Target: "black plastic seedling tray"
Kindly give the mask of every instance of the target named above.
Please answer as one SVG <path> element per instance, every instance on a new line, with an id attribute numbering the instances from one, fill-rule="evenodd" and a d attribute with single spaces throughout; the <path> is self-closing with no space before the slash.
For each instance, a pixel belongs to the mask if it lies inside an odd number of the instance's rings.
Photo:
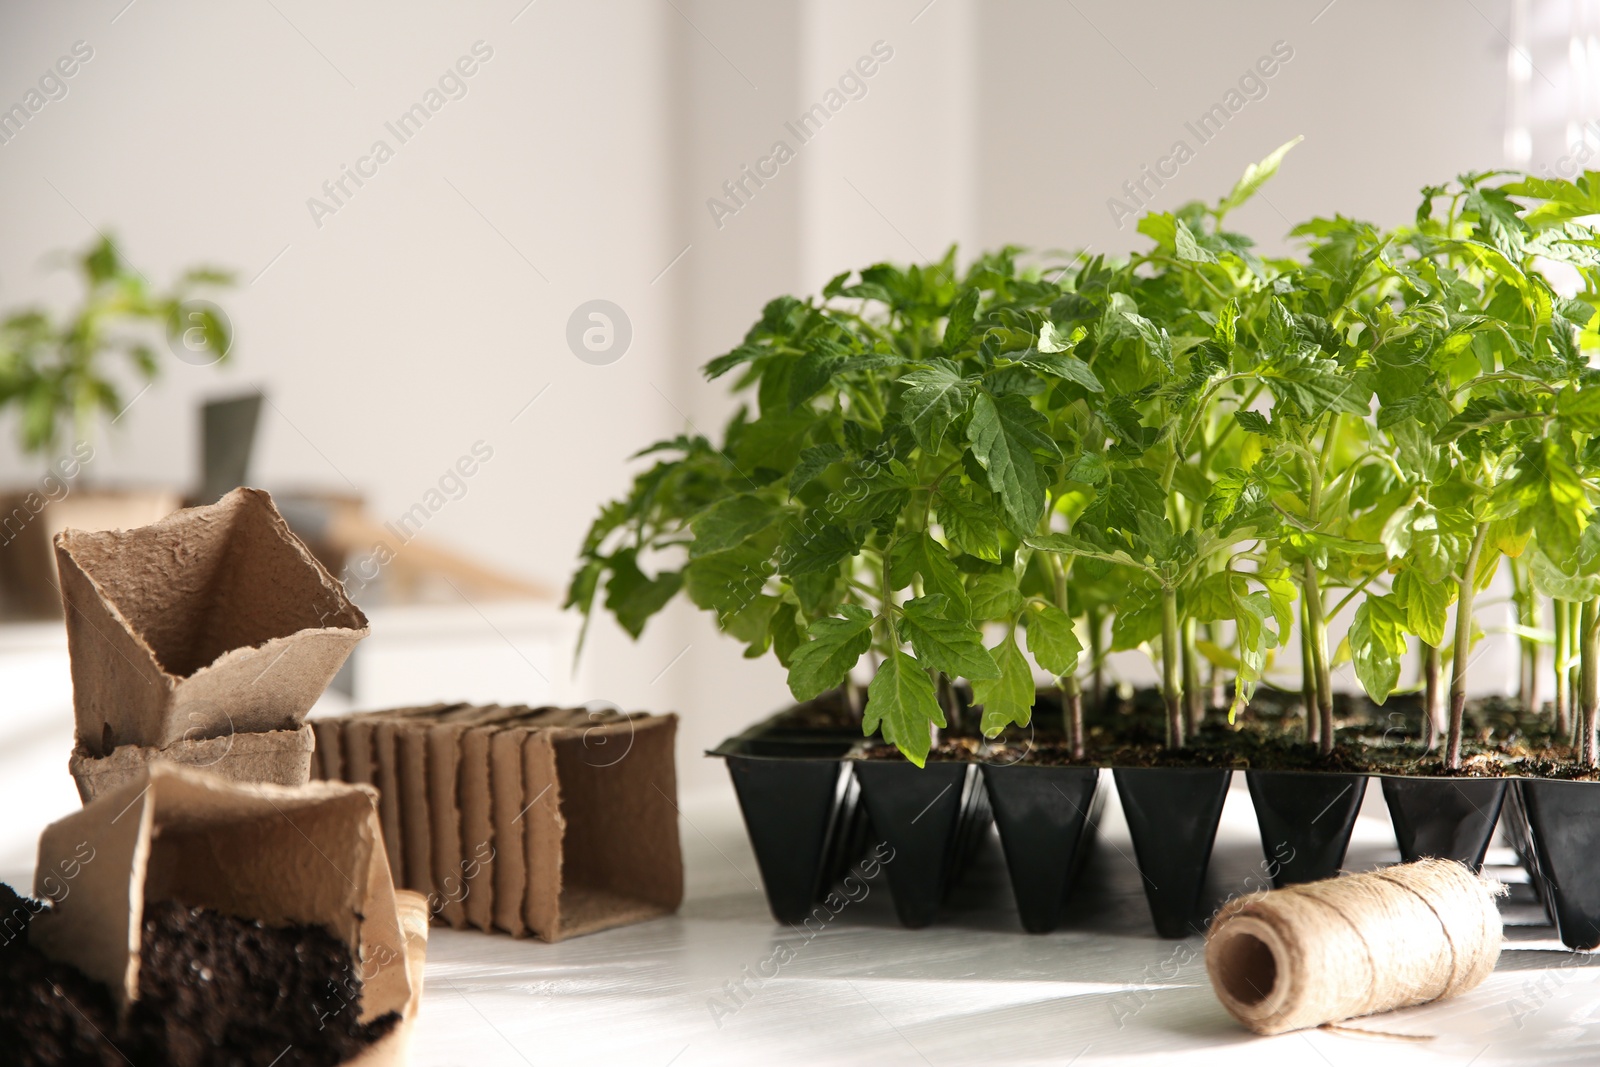
<path id="1" fill-rule="evenodd" d="M 910 929 L 936 922 L 942 904 L 965 872 L 991 823 L 997 827 L 1021 924 L 1030 933 L 1054 931 L 1068 913 L 1070 896 L 1092 846 L 1106 794 L 1099 768 L 934 759 L 921 769 L 899 759 L 859 759 L 868 742 L 843 730 L 803 730 L 785 724 L 785 711 L 710 752 L 728 763 L 774 918 L 800 924 L 868 847 L 892 848 L 884 867 L 898 917 Z M 1244 771 L 1260 828 L 1265 868 L 1275 887 L 1324 878 L 1338 873 L 1370 778 L 1379 778 L 1403 861 L 1434 855 L 1480 867 L 1503 810 L 1508 834 L 1564 943 L 1580 949 L 1600 948 L 1600 783 L 1514 779 L 1427 778 L 1311 771 Z M 1205 889 L 1211 851 L 1234 771 L 1214 768 L 1113 768 L 1156 932 L 1165 938 L 1204 933 Z"/>
<path id="2" fill-rule="evenodd" d="M 1330 878 L 1340 871 L 1367 785 L 1367 776 L 1357 774 L 1249 770 L 1245 773 L 1258 821 L 1267 868 L 1274 888 Z"/>
<path id="3" fill-rule="evenodd" d="M 1021 922 L 1028 932 L 1043 933 L 1056 929 L 1063 918 L 1066 901 L 1089 854 L 1106 794 L 1100 787 L 1100 773 L 1096 768 L 1002 765 L 986 764 L 981 767 L 984 786 L 990 798 Z"/>
<path id="4" fill-rule="evenodd" d="M 1516 790 L 1530 839 L 1533 877 L 1565 945 L 1575 949 L 1589 950 L 1600 947 L 1600 788 L 1597 783 L 1523 779 L 1516 781 Z"/>

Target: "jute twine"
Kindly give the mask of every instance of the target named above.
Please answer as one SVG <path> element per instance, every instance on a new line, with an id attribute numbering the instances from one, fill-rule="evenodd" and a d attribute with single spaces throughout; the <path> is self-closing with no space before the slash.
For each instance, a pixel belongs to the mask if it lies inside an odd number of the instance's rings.
<path id="1" fill-rule="evenodd" d="M 1492 972 L 1501 951 L 1502 923 L 1495 900 L 1506 888 L 1453 861 L 1427 859 L 1414 863 L 1255 894 L 1227 903 L 1212 923 L 1207 940 L 1206 965 L 1215 993 L 1226 1009 L 1245 1026 L 1261 1034 L 1275 1034 L 1446 998 L 1474 988 Z"/>

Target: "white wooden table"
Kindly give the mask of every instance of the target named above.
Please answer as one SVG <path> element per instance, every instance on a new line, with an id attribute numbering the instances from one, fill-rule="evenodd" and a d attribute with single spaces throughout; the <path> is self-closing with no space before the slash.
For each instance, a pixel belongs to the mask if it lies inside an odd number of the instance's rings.
<path id="1" fill-rule="evenodd" d="M 692 1067 L 705 1064 L 1005 1065 L 1137 1062 L 1182 1052 L 1186 1063 L 1360 1065 L 1388 1063 L 1600 1063 L 1600 958 L 1566 953 L 1543 920 L 1525 885 L 1515 887 L 1506 952 L 1490 981 L 1461 999 L 1362 1022 L 1360 1026 L 1423 1038 L 1415 1041 L 1315 1032 L 1264 1039 L 1250 1037 L 1221 1012 L 1204 977 L 1199 939 L 1168 943 L 1153 936 L 1117 803 L 1106 804 L 1102 833 L 1068 925 L 1052 935 L 1024 935 L 1011 911 L 1002 861 L 994 842 L 953 899 L 944 923 L 921 931 L 902 930 L 894 920 L 884 876 L 814 937 L 776 925 L 768 915 L 731 791 L 725 786 L 682 799 L 689 896 L 679 916 L 554 945 L 436 929 L 412 1060 L 419 1067 L 586 1064 Z M 0 813 L 0 880 L 30 886 L 35 841 L 43 825 L 78 806 L 65 765 L 72 727 L 64 658 L 42 629 L 30 655 L 25 634 L 12 631 L 0 664 Z M 1259 871 L 1261 852 L 1247 793 L 1236 786 L 1228 801 L 1211 874 L 1218 889 L 1240 888 Z M 1346 865 L 1360 869 L 1397 858 L 1381 796 L 1371 789 Z M 794 953 L 771 979 L 757 979 L 783 943 Z M 1490 862 L 1510 863 L 1509 850 L 1496 848 Z"/>

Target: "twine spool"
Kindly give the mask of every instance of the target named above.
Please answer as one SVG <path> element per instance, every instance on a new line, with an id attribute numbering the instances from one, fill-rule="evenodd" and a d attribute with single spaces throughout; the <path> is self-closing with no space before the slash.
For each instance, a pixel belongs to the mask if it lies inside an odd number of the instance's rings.
<path id="1" fill-rule="evenodd" d="M 1251 895 L 1227 903 L 1212 924 L 1207 938 L 1206 965 L 1216 995 L 1233 1017 L 1258 1034 L 1276 1034 L 1446 998 L 1473 988 L 1492 972 L 1501 949 L 1502 923 L 1495 900 L 1506 888 L 1453 861 L 1429 860 Z"/>

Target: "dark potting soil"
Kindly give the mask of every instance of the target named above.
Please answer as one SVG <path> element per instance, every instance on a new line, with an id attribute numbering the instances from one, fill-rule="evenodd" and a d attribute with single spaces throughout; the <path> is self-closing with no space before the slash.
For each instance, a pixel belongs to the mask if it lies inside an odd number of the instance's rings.
<path id="1" fill-rule="evenodd" d="M 25 921 L 19 935 L 0 939 L 0 1049 L 13 1050 L 19 1067 L 120 1064 L 184 1067 L 332 1065 L 345 1061 L 390 1030 L 399 1019 L 393 1012 L 366 1025 L 359 1023 L 360 979 L 346 944 L 317 926 L 274 927 L 168 901 L 147 904 L 144 914 L 138 1000 L 120 1025 L 109 990 L 71 966 L 50 960 L 27 942 Z M 0 884 L 0 906 L 31 917 L 43 909 Z"/>
<path id="2" fill-rule="evenodd" d="M 812 700 L 792 706 L 773 718 L 768 725 L 773 729 L 825 732 L 860 732 L 861 721 L 859 716 L 851 712 L 841 690 L 835 689 Z"/>
<path id="3" fill-rule="evenodd" d="M 1469 701 L 1464 714 L 1462 768 L 1453 771 L 1444 766 L 1441 736 L 1430 751 L 1423 744 L 1421 694 L 1396 694 L 1380 708 L 1361 694 L 1335 693 L 1334 710 L 1336 745 L 1326 756 L 1304 741 L 1304 713 L 1300 693 L 1262 687 L 1232 725 L 1227 722 L 1227 706 L 1207 708 L 1199 731 L 1182 749 L 1165 747 L 1166 706 L 1155 688 L 1109 693 L 1098 703 L 1083 697 L 1084 757 L 1075 759 L 1067 739 L 1060 691 L 1041 688 L 1030 727 L 1012 727 L 990 742 L 945 731 L 928 760 L 1050 766 L 1195 767 L 1475 778 L 1522 776 L 1595 781 L 1600 775 L 1578 761 L 1570 743 L 1553 737 L 1548 714 L 1530 714 L 1516 702 L 1496 695 Z M 892 746 L 875 743 L 856 754 L 859 759 L 903 759 Z"/>
<path id="4" fill-rule="evenodd" d="M 841 690 L 834 689 L 810 701 L 789 707 L 763 724 L 767 732 L 799 732 L 840 733 L 855 736 L 862 734 L 862 716 L 852 712 Z M 970 691 L 964 684 L 955 686 L 956 718 L 951 727 L 942 732 L 947 736 L 979 740 L 976 729 L 978 714 L 970 711 Z M 865 701 L 866 695 L 863 689 L 861 699 Z"/>
<path id="5" fill-rule="evenodd" d="M 980 739 L 965 737 L 943 737 L 939 743 L 931 748 L 926 762 L 955 762 L 970 763 L 980 760 L 984 746 Z M 855 753 L 854 758 L 866 760 L 904 760 L 896 746 L 874 742 Z"/>

